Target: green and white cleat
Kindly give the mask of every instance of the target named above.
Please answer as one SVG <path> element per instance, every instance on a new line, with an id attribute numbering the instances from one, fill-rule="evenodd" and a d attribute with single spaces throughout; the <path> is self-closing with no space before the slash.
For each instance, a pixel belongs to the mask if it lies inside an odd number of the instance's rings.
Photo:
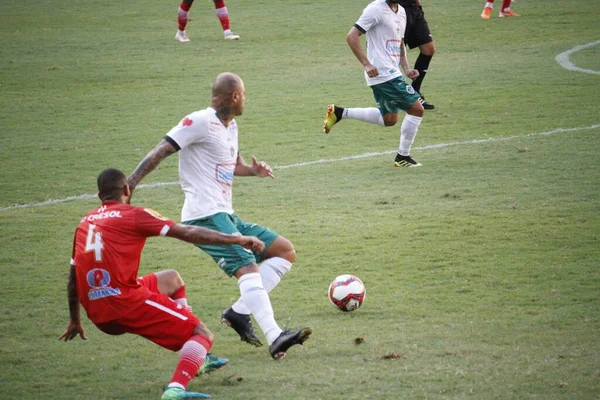
<path id="1" fill-rule="evenodd" d="M 204 363 L 198 372 L 196 376 L 203 374 L 209 374 L 223 367 L 230 361 L 226 358 L 222 358 L 213 356 L 209 353 L 206 357 Z"/>
<path id="2" fill-rule="evenodd" d="M 195 398 L 211 398 L 211 396 L 207 394 L 196 392 L 187 391 L 183 389 L 176 387 L 172 387 L 170 388 L 166 388 L 160 400 L 173 400 Z"/>

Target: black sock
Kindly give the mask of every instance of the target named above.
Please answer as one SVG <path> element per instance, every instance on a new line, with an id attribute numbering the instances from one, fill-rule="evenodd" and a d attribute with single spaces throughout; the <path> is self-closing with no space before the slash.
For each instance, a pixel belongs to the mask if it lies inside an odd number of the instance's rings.
<path id="1" fill-rule="evenodd" d="M 338 121 L 342 119 L 342 115 L 344 110 L 344 108 L 335 106 L 334 111 L 334 113 Z"/>
<path id="2" fill-rule="evenodd" d="M 414 68 L 419 71 L 419 76 L 412 82 L 412 86 L 416 91 L 420 93 L 421 84 L 426 74 L 431 60 L 433 56 L 427 55 L 420 53 L 415 63 Z"/>

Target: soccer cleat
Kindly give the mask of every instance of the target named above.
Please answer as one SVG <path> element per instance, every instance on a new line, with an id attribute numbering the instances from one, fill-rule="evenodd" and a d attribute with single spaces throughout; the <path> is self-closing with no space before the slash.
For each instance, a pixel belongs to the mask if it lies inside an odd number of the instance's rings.
<path id="1" fill-rule="evenodd" d="M 233 328 L 238 334 L 242 340 L 256 347 L 260 347 L 263 345 L 259 338 L 256 335 L 253 329 L 249 315 L 244 315 L 236 312 L 231 308 L 229 308 L 223 312 L 222 317 L 222 323 L 223 323 Z"/>
<path id="2" fill-rule="evenodd" d="M 483 12 L 482 10 L 481 18 L 486 19 L 490 19 L 491 15 L 493 9 L 490 7 L 484 7 Z"/>
<path id="3" fill-rule="evenodd" d="M 423 96 L 422 95 L 419 99 L 419 101 L 422 105 L 424 109 L 428 110 L 432 110 L 436 108 L 435 107 L 434 105 L 427 102 Z"/>
<path id="4" fill-rule="evenodd" d="M 519 17 L 520 15 L 515 13 L 511 11 L 507 11 L 509 12 L 501 12 L 499 13 L 499 17 Z"/>
<path id="5" fill-rule="evenodd" d="M 298 344 L 302 345 L 309 337 L 312 333 L 312 328 L 304 328 L 297 331 L 283 331 L 273 343 L 269 346 L 269 350 L 272 357 L 277 360 L 282 358 L 286 356 L 287 350 L 292 346 Z"/>
<path id="6" fill-rule="evenodd" d="M 187 391 L 178 387 L 165 388 L 161 400 L 173 400 L 193 398 L 211 398 L 211 396 L 207 394 L 196 392 Z"/>
<path id="7" fill-rule="evenodd" d="M 223 367 L 227 364 L 229 360 L 227 358 L 223 358 L 212 356 L 209 352 L 206 356 L 204 363 L 199 370 L 196 376 L 203 374 L 209 374 Z"/>
<path id="8" fill-rule="evenodd" d="M 186 32 L 184 31 L 178 30 L 175 36 L 175 40 L 176 40 L 183 43 L 185 42 L 189 42 L 190 40 Z"/>
<path id="9" fill-rule="evenodd" d="M 342 113 L 344 109 L 342 107 L 338 107 L 333 104 L 328 104 L 327 111 L 324 120 L 324 131 L 326 134 L 330 132 L 333 126 L 342 119 Z"/>
<path id="10" fill-rule="evenodd" d="M 397 154 L 394 162 L 394 166 L 397 167 L 416 167 L 421 166 L 421 164 L 415 161 L 410 155 L 406 156 L 403 156 L 399 154 Z"/>
<path id="11" fill-rule="evenodd" d="M 227 40 L 239 40 L 241 36 L 231 33 L 224 35 L 224 39 Z"/>

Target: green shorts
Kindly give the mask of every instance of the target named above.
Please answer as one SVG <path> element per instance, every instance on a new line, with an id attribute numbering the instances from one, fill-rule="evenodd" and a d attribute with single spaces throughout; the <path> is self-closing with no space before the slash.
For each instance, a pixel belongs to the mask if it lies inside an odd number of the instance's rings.
<path id="1" fill-rule="evenodd" d="M 406 83 L 405 78 L 401 76 L 380 84 L 371 86 L 376 101 L 379 109 L 382 115 L 390 113 L 397 113 L 401 110 L 406 110 L 416 102 L 420 98 L 420 94 L 414 90 L 412 86 Z"/>
<path id="2" fill-rule="evenodd" d="M 238 218 L 235 214 L 219 213 L 205 218 L 181 222 L 186 225 L 198 226 L 218 231 L 222 233 L 257 237 L 265 243 L 265 249 L 269 247 L 279 235 L 265 227 L 250 223 L 245 222 Z M 210 255 L 224 272 L 231 276 L 240 268 L 251 263 L 262 261 L 262 253 L 257 253 L 246 249 L 238 245 L 195 245 Z"/>

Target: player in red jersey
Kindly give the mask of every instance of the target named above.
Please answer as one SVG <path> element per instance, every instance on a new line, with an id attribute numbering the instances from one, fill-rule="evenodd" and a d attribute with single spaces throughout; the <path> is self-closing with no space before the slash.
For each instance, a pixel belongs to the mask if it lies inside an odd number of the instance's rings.
<path id="1" fill-rule="evenodd" d="M 138 278 L 141 253 L 148 237 L 157 236 L 166 236 L 197 244 L 239 245 L 250 250 L 264 251 L 264 243 L 255 237 L 228 235 L 200 227 L 178 224 L 149 209 L 128 205 L 132 194 L 124 174 L 117 169 L 107 169 L 98 176 L 98 195 L 102 202 L 100 207 L 89 212 L 80 222 L 75 232 L 68 286 L 70 320 L 66 330 L 58 339 L 68 341 L 79 335 L 83 339 L 87 339 L 79 316 L 79 304 L 83 306 L 90 320 L 103 332 L 113 335 L 128 333 L 140 335 L 167 349 L 180 352 L 180 361 L 169 384 L 163 393 L 162 400 L 186 398 L 208 398 L 204 393 L 187 392 L 185 388 L 204 363 L 213 341 L 213 335 L 203 323 L 187 307 L 183 282 L 175 270 L 164 271 Z"/>

